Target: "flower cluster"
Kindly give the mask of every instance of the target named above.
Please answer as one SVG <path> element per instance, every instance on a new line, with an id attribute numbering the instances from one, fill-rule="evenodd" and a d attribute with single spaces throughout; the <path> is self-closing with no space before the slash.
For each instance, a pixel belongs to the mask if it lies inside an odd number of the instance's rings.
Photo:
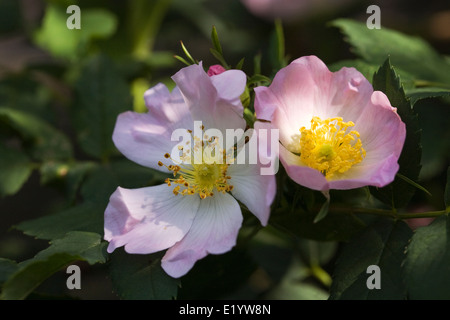
<path id="1" fill-rule="evenodd" d="M 226 70 L 220 66 L 212 66 L 206 73 L 201 63 L 183 68 L 172 77 L 176 87 L 170 92 L 165 85 L 159 84 L 147 91 L 144 96 L 148 113 L 125 112 L 118 117 L 113 137 L 116 147 L 129 159 L 141 165 L 165 172 L 169 175 L 164 184 L 131 190 L 119 187 L 112 195 L 105 211 L 105 239 L 109 242 L 108 253 L 123 245 L 128 253 L 145 254 L 166 250 L 161 266 L 171 277 L 180 277 L 187 273 L 197 261 L 209 254 L 223 254 L 234 246 L 243 221 L 241 204 L 255 215 L 263 226 L 267 225 L 273 200 L 277 191 L 275 174 L 262 174 L 263 160 L 267 155 L 280 161 L 290 178 L 299 184 L 312 189 L 326 192 L 330 189 L 350 189 L 365 186 L 384 186 L 392 182 L 399 168 L 398 161 L 405 138 L 405 126 L 385 95 L 373 89 L 370 83 L 355 68 L 343 68 L 333 74 L 317 56 L 300 57 L 278 72 L 269 86 L 254 87 L 256 120 L 250 140 L 222 143 L 218 136 L 228 130 L 249 131 L 240 97 L 246 88 L 246 74 L 239 70 Z M 264 128 L 280 139 L 273 145 L 260 147 L 268 136 L 260 134 Z M 258 161 L 238 162 L 239 154 L 256 153 Z M 180 131 L 185 132 L 189 139 L 181 143 L 172 133 Z M 257 140 L 258 148 L 252 150 L 250 141 Z M 214 135 L 207 134 L 210 129 L 216 130 Z"/>

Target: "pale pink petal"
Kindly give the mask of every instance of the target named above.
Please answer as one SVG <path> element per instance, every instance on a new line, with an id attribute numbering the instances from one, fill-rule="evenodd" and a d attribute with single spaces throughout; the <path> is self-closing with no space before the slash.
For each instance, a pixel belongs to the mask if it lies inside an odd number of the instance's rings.
<path id="1" fill-rule="evenodd" d="M 188 196 L 175 196 L 172 191 L 173 187 L 164 185 L 135 189 L 126 189 L 119 187 L 112 195 L 104 214 L 105 222 L 105 240 L 109 241 L 108 252 L 112 252 L 118 247 L 125 245 L 125 252 L 132 253 L 147 254 L 167 249 L 183 238 L 191 226 L 199 206 L 200 198 Z"/>
<path id="2" fill-rule="evenodd" d="M 206 129 L 218 129 L 224 132 L 229 129 L 245 128 L 246 123 L 243 118 L 241 106 L 238 107 L 230 101 L 223 98 L 218 92 L 211 79 L 203 69 L 202 64 L 198 65 L 192 65 L 182 69 L 175 74 L 172 78 L 178 86 L 191 113 L 192 119 L 202 121 Z M 233 90 L 237 90 L 236 94 L 242 94 L 245 89 L 245 82 L 242 88 L 237 88 L 234 84 L 234 80 L 238 84 L 242 84 L 240 73 L 232 73 L 230 79 Z M 226 96 L 230 96 L 229 92 Z"/>
<path id="3" fill-rule="evenodd" d="M 183 239 L 168 250 L 162 260 L 162 268 L 171 276 L 177 278 L 182 276 L 188 272 L 198 260 L 203 258 L 208 254 L 221 254 L 230 250 L 236 243 L 237 236 L 243 220 L 241 211 L 238 202 L 230 195 L 217 192 L 213 197 L 209 197 L 201 201 L 196 217 L 189 231 Z"/>
<path id="4" fill-rule="evenodd" d="M 230 165 L 227 172 L 230 176 L 229 184 L 233 186 L 232 195 L 246 206 L 260 221 L 263 226 L 267 225 L 270 213 L 270 208 L 275 196 L 276 190 L 276 181 L 274 175 L 261 175 L 261 166 L 258 164 L 236 164 Z"/>
<path id="5" fill-rule="evenodd" d="M 145 92 L 144 97 L 149 112 L 145 113 L 126 112 L 119 115 L 116 124 L 113 134 L 113 140 L 119 151 L 129 159 L 141 165 L 166 172 L 166 168 L 158 166 L 158 162 L 161 161 L 167 165 L 174 164 L 163 157 L 165 153 L 171 154 L 178 140 L 171 141 L 173 132 L 179 128 L 186 129 L 192 129 L 193 123 L 189 110 L 178 88 L 175 88 L 171 93 L 164 84 L 159 84 Z"/>
<path id="6" fill-rule="evenodd" d="M 324 191 L 329 189 L 329 185 L 328 182 L 322 173 L 317 170 L 311 168 L 303 165 L 300 160 L 300 157 L 287 150 L 284 146 L 280 145 L 280 159 L 289 177 L 294 181 L 299 184 L 314 190 Z"/>
<path id="7" fill-rule="evenodd" d="M 399 168 L 398 161 L 406 136 L 406 130 L 405 125 L 392 107 L 384 93 L 376 91 L 368 102 L 369 107 L 366 107 L 364 112 L 356 123 L 355 128 L 361 135 L 361 140 L 366 151 L 366 157 L 359 163 L 346 172 L 338 175 L 330 183 L 330 187 L 337 189 L 348 189 L 368 185 L 382 187 L 392 182 Z"/>
<path id="8" fill-rule="evenodd" d="M 121 114 L 118 117 L 112 138 L 115 145 L 121 153 L 129 159 L 141 165 L 166 172 L 168 172 L 165 167 L 161 167 L 157 164 L 160 161 L 168 165 L 172 162 L 164 157 L 165 152 L 171 154 L 172 150 L 179 141 L 171 141 L 171 136 L 173 131 L 171 127 L 160 123 L 148 113 L 137 113 L 129 111 Z"/>
<path id="9" fill-rule="evenodd" d="M 234 108 L 235 111 L 239 114 L 243 114 L 243 107 L 241 102 L 240 97 L 245 89 L 246 83 L 246 77 L 245 73 L 239 70 L 228 70 L 216 75 L 210 77 L 212 83 L 216 89 L 219 97 L 224 100 L 229 101 Z"/>
<path id="10" fill-rule="evenodd" d="M 192 127 L 192 121 L 189 109 L 182 96 L 178 88 L 176 87 L 170 92 L 164 84 L 160 83 L 155 86 L 147 90 L 144 94 L 144 99 L 150 115 L 157 120 L 160 124 L 169 126 L 173 129 L 180 128 L 187 128 Z"/>
<path id="11" fill-rule="evenodd" d="M 403 146 L 406 134 L 405 124 L 401 120 L 395 109 L 391 105 L 385 94 L 379 91 L 375 91 L 367 103 L 368 107 L 366 107 L 358 122 L 355 125 L 354 129 L 360 133 L 363 146 L 368 154 L 366 158 L 370 161 L 379 161 L 392 154 L 399 158 Z"/>
<path id="12" fill-rule="evenodd" d="M 329 87 L 322 89 L 325 91 L 322 94 L 323 99 L 322 104 L 324 109 L 326 109 L 326 114 L 322 119 L 334 117 L 342 117 L 344 122 L 352 121 L 356 123 L 361 115 L 367 107 L 367 101 L 369 101 L 373 91 L 372 85 L 370 83 L 360 72 L 353 68 L 348 68 L 344 67 L 338 71 L 330 74 L 332 75 L 330 80 Z"/>
<path id="13" fill-rule="evenodd" d="M 399 168 L 398 162 L 398 157 L 391 155 L 377 163 L 363 164 L 355 166 L 334 180 L 329 181 L 329 185 L 331 189 L 351 189 L 366 186 L 371 186 L 382 187 L 387 185 L 393 181 Z"/>
<path id="14" fill-rule="evenodd" d="M 283 105 L 270 88 L 262 86 L 255 88 L 255 110 L 256 118 L 260 120 L 272 121 L 272 127 L 279 130 L 279 140 L 285 145 L 290 144 L 294 136 L 299 134 L 299 128 L 296 122 L 291 120 L 281 106 Z"/>
<path id="15" fill-rule="evenodd" d="M 321 60 L 313 56 L 307 56 L 295 60 L 286 67 L 278 71 L 269 87 L 280 103 L 274 115 L 275 118 L 277 113 L 285 114 L 282 117 L 273 119 L 276 126 L 282 130 L 285 123 L 280 121 L 287 120 L 290 126 L 298 130 L 303 126 L 308 127 L 313 116 L 326 117 L 328 113 L 326 104 L 323 102 L 327 93 L 332 74 Z"/>
<path id="16" fill-rule="evenodd" d="M 271 121 L 274 113 L 278 107 L 281 103 L 277 99 L 273 92 L 268 87 L 262 86 L 254 88 L 255 94 L 255 114 L 258 120 L 262 120 Z"/>
<path id="17" fill-rule="evenodd" d="M 257 152 L 250 151 L 253 157 L 256 152 L 259 159 L 257 163 L 261 165 L 260 171 L 262 175 L 274 175 L 278 172 L 279 168 L 279 150 L 280 130 L 276 128 L 270 123 L 266 122 L 256 121 L 254 124 L 254 128 L 255 134 L 257 138 L 257 143 L 258 147 Z"/>

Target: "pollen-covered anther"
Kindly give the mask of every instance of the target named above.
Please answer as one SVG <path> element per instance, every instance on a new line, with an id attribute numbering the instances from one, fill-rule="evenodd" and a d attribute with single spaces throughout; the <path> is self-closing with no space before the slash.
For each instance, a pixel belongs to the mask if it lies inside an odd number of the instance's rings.
<path id="1" fill-rule="evenodd" d="M 343 119 L 339 117 L 322 120 L 318 117 L 312 117 L 310 130 L 304 127 L 300 128 L 301 135 L 300 138 L 300 160 L 306 165 L 321 172 L 327 178 L 331 178 L 338 173 L 343 173 L 347 171 L 353 166 L 363 160 L 366 154 L 365 150 L 362 147 L 362 141 L 359 139 L 360 135 L 355 129 L 347 132 L 349 128 L 355 125 L 352 121 L 347 122 L 343 122 Z"/>
<path id="2" fill-rule="evenodd" d="M 167 152 L 163 157 L 171 159 L 174 164 L 166 165 L 159 161 L 158 165 L 166 167 L 168 171 L 172 172 L 174 178 L 168 178 L 165 181 L 168 186 L 175 185 L 173 192 L 176 195 L 192 195 L 197 194 L 202 199 L 214 196 L 215 192 L 227 193 L 234 189 L 228 182 L 231 178 L 227 173 L 229 164 L 234 162 L 229 160 L 230 156 L 221 148 L 217 137 L 213 136 L 203 136 L 204 140 L 192 135 L 193 147 L 191 153 L 191 148 L 184 149 L 183 146 L 178 146 L 178 150 L 182 151 L 181 159 L 181 163 L 175 161 Z M 205 157 L 204 151 L 210 152 L 214 151 Z M 203 155 L 199 160 L 198 155 Z M 200 129 L 204 130 L 203 125 Z"/>

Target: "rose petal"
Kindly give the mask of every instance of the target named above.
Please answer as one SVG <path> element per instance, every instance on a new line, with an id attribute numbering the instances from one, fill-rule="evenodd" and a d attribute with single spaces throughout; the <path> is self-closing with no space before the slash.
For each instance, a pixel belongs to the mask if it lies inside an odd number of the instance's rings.
<path id="1" fill-rule="evenodd" d="M 329 186 L 328 182 L 324 176 L 319 171 L 303 165 L 300 160 L 300 157 L 287 150 L 284 146 L 280 145 L 280 160 L 288 175 L 291 179 L 299 184 L 312 189 L 322 191 L 328 190 Z"/>
<path id="2" fill-rule="evenodd" d="M 169 126 L 174 129 L 179 128 L 183 128 L 190 129 L 192 121 L 189 109 L 182 96 L 180 90 L 176 86 L 170 93 L 166 86 L 160 83 L 144 92 L 144 99 L 149 112 L 152 116 L 157 119 L 159 123 Z"/>
<path id="3" fill-rule="evenodd" d="M 168 250 L 162 260 L 162 268 L 171 276 L 177 278 L 182 276 L 188 272 L 198 260 L 203 258 L 208 254 L 219 254 L 227 252 L 235 245 L 238 233 L 243 220 L 240 208 L 236 200 L 230 194 L 223 194 L 218 192 L 214 196 L 202 200 L 199 207 L 198 212 L 192 225 L 189 231 L 183 239 Z"/>
<path id="4" fill-rule="evenodd" d="M 240 98 L 245 89 L 246 83 L 246 74 L 239 70 L 229 70 L 216 75 L 210 77 L 212 83 L 216 89 L 219 96 L 222 99 L 230 102 L 233 107 L 234 105 L 234 110 L 239 114 L 243 114 L 243 107 Z"/>
<path id="5" fill-rule="evenodd" d="M 238 200 L 242 202 L 260 221 L 263 226 L 266 226 L 270 215 L 270 208 L 275 196 L 276 190 L 276 181 L 274 175 L 261 175 L 261 166 L 253 164 L 237 164 L 229 166 L 228 173 L 231 177 L 229 184 L 233 185 L 232 195 Z"/>
<path id="6" fill-rule="evenodd" d="M 105 240 L 109 241 L 108 252 L 112 252 L 118 247 L 125 245 L 125 251 L 132 253 L 147 254 L 167 249 L 183 238 L 191 226 L 199 206 L 200 197 L 190 197 L 174 196 L 172 188 L 166 185 L 160 185 L 137 189 L 126 189 L 119 187 L 112 195 L 105 211 Z"/>
<path id="7" fill-rule="evenodd" d="M 206 129 L 220 129 L 223 133 L 227 129 L 245 128 L 246 123 L 241 112 L 241 105 L 238 107 L 218 94 L 217 90 L 211 79 L 203 69 L 202 64 L 198 65 L 192 65 L 182 69 L 175 74 L 172 78 L 179 88 L 190 110 L 193 120 L 202 121 Z M 238 84 L 242 83 L 241 79 L 241 75 L 235 76 L 239 73 L 231 73 L 228 79 L 234 83 Z M 233 89 L 239 89 L 236 94 L 242 94 L 245 88 L 245 82 L 243 88 L 237 88 L 232 84 Z M 227 93 L 228 98 L 232 93 Z M 222 77 L 228 77 L 227 75 Z"/>
<path id="8" fill-rule="evenodd" d="M 171 160 L 165 159 L 164 154 L 169 153 L 170 155 L 178 141 L 171 141 L 172 128 L 159 123 L 156 118 L 152 118 L 150 114 L 142 114 L 129 111 L 121 114 L 118 117 L 112 138 L 115 145 L 123 155 L 132 161 L 144 166 L 165 172 L 168 172 L 166 168 L 158 166 L 158 162 L 161 161 L 167 165 L 172 164 Z"/>
<path id="9" fill-rule="evenodd" d="M 374 92 L 368 105 L 356 124 L 355 128 L 361 135 L 361 140 L 366 151 L 366 157 L 359 163 L 346 172 L 338 175 L 330 183 L 330 187 L 337 189 L 347 189 L 359 187 L 367 185 L 382 187 L 392 182 L 399 168 L 398 161 L 406 136 L 406 130 L 405 125 L 392 107 L 384 93 L 378 91 Z"/>

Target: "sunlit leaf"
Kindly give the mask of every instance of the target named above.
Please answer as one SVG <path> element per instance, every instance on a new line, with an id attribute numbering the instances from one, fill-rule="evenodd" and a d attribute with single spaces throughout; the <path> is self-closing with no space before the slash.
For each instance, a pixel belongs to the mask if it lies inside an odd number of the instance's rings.
<path id="1" fill-rule="evenodd" d="M 353 50 L 356 55 L 372 65 L 380 65 L 389 57 L 392 64 L 402 70 L 407 71 L 417 79 L 442 82 L 445 83 L 450 83 L 450 64 L 434 49 L 426 42 L 420 38 L 412 36 L 384 27 L 378 30 L 374 30 L 367 28 L 366 24 L 356 21 L 348 19 L 338 19 L 330 23 L 334 26 L 339 28 L 346 35 L 346 39 L 352 46 Z M 426 67 L 423 66 L 426 60 Z"/>
<path id="2" fill-rule="evenodd" d="M 80 29 L 71 29 L 67 28 L 66 23 L 70 15 L 66 13 L 67 7 L 49 3 L 46 8 L 42 26 L 36 33 L 34 38 L 37 44 L 50 51 L 53 55 L 64 58 L 76 58 L 86 53 L 89 43 L 94 39 L 102 39 L 110 37 L 115 31 L 117 27 L 117 18 L 110 12 L 104 9 L 82 8 L 80 16 Z"/>

